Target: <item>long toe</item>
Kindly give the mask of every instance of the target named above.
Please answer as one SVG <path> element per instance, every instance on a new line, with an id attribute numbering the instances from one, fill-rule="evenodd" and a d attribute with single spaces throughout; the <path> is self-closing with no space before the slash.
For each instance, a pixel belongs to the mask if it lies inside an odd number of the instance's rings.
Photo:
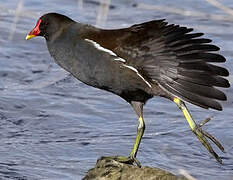
<path id="1" fill-rule="evenodd" d="M 198 127 L 193 130 L 193 131 L 196 136 L 197 136 L 200 141 L 210 153 L 211 154 L 212 154 L 219 163 L 222 164 L 222 160 L 221 159 L 213 149 L 209 142 L 208 142 L 207 138 L 209 138 L 221 149 L 220 147 L 222 147 L 223 148 L 221 144 L 214 138 L 214 139 L 215 140 L 211 139 L 213 136 L 206 132 L 202 130 L 200 126 L 196 126 Z M 211 135 L 211 138 L 210 137 Z"/>
<path id="2" fill-rule="evenodd" d="M 101 159 L 113 160 L 121 163 L 129 164 L 133 165 L 134 163 L 139 167 L 141 167 L 141 165 L 139 161 L 134 157 L 128 156 L 130 157 L 122 156 L 110 156 L 106 157 L 101 157 Z"/>

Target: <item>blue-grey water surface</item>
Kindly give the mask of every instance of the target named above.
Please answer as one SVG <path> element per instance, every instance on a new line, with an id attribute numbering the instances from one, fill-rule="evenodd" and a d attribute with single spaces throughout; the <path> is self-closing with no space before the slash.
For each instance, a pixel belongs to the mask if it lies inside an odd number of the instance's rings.
<path id="1" fill-rule="evenodd" d="M 54 63 L 48 52 L 44 38 L 35 38 L 29 41 L 25 41 L 25 36 L 34 26 L 38 18 L 46 12 L 57 12 L 65 14 L 79 21 L 95 25 L 99 6 L 98 1 L 90 0 L 84 0 L 82 8 L 79 0 L 12 0 L 8 1 L 0 0 L 0 180 L 10 179 L 15 180 L 74 180 L 81 179 L 89 169 L 93 167 L 100 156 L 121 155 L 128 155 L 132 147 L 136 133 L 137 123 L 137 118 L 130 106 L 121 99 L 113 94 L 90 87 L 78 81 Z M 157 97 L 147 103 L 144 114 L 146 123 L 146 130 L 138 154 L 138 158 L 143 165 L 162 168 L 178 174 L 180 169 L 186 170 L 190 174 L 197 179 L 224 180 L 233 180 L 233 88 L 225 90 L 228 96 L 228 101 L 223 103 L 224 110 L 222 112 L 202 109 L 188 104 L 195 120 L 198 122 L 213 115 L 213 119 L 203 128 L 218 138 L 225 148 L 226 153 L 217 152 L 223 159 L 223 165 L 218 164 L 209 154 L 192 133 L 182 114 L 175 105 L 164 99 Z M 149 20 L 166 18 L 170 23 L 176 23 L 195 28 L 196 31 L 201 31 L 206 33 L 205 37 L 211 38 L 215 44 L 221 47 L 220 53 L 226 57 L 228 61 L 223 65 L 233 72 L 233 21 L 220 21 L 205 17 L 184 16 L 159 10 L 148 10 L 137 7 L 136 3 L 143 3 L 177 8 L 185 10 L 203 12 L 223 16 L 230 16 L 203 0 L 173 0 L 169 1 L 157 0 L 112 0 L 105 28 L 111 28 L 124 27 Z M 233 8 L 233 2 L 229 0 L 220 1 L 227 6 Z M 228 78 L 232 82 L 232 75 Z M 15 16 L 18 12 L 19 16 Z"/>

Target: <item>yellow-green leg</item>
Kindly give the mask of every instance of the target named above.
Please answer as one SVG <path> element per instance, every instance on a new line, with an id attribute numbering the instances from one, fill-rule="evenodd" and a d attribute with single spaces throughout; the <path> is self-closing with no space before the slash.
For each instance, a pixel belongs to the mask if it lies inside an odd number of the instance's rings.
<path id="1" fill-rule="evenodd" d="M 207 139 L 208 138 L 216 144 L 219 148 L 221 150 L 224 152 L 224 148 L 223 147 L 213 136 L 206 132 L 201 129 L 201 125 L 202 126 L 210 120 L 208 119 L 203 121 L 200 125 L 196 124 L 192 117 L 191 116 L 184 102 L 178 98 L 174 98 L 173 100 L 179 108 L 183 113 L 193 133 L 197 136 L 199 140 L 205 147 L 215 158 L 218 162 L 222 164 L 222 160 L 221 159 L 215 152 L 211 146 Z"/>
<path id="2" fill-rule="evenodd" d="M 110 160 L 112 159 L 122 163 L 133 164 L 135 162 L 138 167 L 142 167 L 141 166 L 140 162 L 136 159 L 136 157 L 139 147 L 142 137 L 144 133 L 145 128 L 145 124 L 143 119 L 144 118 L 140 116 L 138 122 L 139 120 L 137 131 L 137 133 L 134 145 L 133 144 L 133 148 L 129 156 L 130 157 L 122 156 L 118 156 L 102 157 L 105 159 L 110 159 Z"/>
<path id="3" fill-rule="evenodd" d="M 144 133 L 145 127 L 145 125 L 143 117 L 139 117 L 139 118 L 138 122 L 139 121 L 137 130 L 137 134 L 133 148 L 130 154 L 130 156 L 136 157 L 137 153 L 141 140 L 142 137 Z"/>
<path id="4" fill-rule="evenodd" d="M 132 150 L 130 154 L 130 156 L 133 160 L 134 159 L 135 162 L 140 168 L 141 166 L 139 162 L 136 158 L 136 157 L 139 147 L 143 134 L 144 134 L 145 126 L 144 120 L 142 116 L 140 116 L 138 120 L 139 121 L 137 131 L 137 133 L 134 145 Z"/>
<path id="5" fill-rule="evenodd" d="M 119 162 L 124 163 L 130 164 L 137 163 L 135 164 L 139 167 L 141 167 L 141 166 L 140 162 L 136 159 L 136 157 L 139 147 L 142 137 L 144 133 L 145 127 L 145 125 L 142 113 L 143 109 L 143 103 L 139 102 L 131 102 L 131 104 L 137 114 L 139 118 L 138 117 L 138 122 L 137 133 L 136 138 L 134 143 L 133 148 L 129 156 L 128 157 L 124 156 L 118 156 L 102 157 L 102 158 L 111 160 L 115 160 Z"/>

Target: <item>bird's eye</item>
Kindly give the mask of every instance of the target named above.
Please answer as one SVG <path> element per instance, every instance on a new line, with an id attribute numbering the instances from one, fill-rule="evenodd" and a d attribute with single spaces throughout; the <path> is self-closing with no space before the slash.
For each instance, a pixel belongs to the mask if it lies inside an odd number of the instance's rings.
<path id="1" fill-rule="evenodd" d="M 40 30 L 42 30 L 42 31 L 46 29 L 49 23 L 47 22 L 42 22 L 40 25 Z"/>

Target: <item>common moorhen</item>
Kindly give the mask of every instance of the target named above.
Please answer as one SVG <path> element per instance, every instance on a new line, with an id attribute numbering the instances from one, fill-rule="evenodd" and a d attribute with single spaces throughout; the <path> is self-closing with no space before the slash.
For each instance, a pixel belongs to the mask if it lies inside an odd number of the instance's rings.
<path id="1" fill-rule="evenodd" d="M 216 159 L 219 163 L 223 163 L 221 159 L 215 152 L 207 139 L 211 140 L 224 152 L 223 146 L 212 136 L 200 128 L 208 121 L 205 121 L 198 125 L 192 118 L 185 104 L 185 101 L 206 109 L 210 108 L 218 110 L 222 110 L 220 103 L 216 100 L 226 101 L 226 95 L 214 87 L 222 87 L 226 88 L 230 87 L 229 82 L 222 76 L 228 76 L 229 72 L 224 68 L 210 63 L 224 63 L 226 60 L 223 56 L 212 52 L 220 50 L 217 46 L 210 44 L 211 40 L 202 37 L 203 33 L 190 33 L 194 29 L 178 26 L 180 25 L 169 24 L 164 20 L 155 20 L 136 25 L 126 28 L 109 30 L 97 28 L 93 26 L 76 22 L 68 17 L 57 13 L 49 13 L 40 17 L 34 29 L 27 35 L 26 40 L 30 39 L 36 36 L 43 36 L 46 40 L 47 46 L 51 55 L 59 65 L 85 84 L 101 89 L 109 91 L 119 96 L 131 104 L 139 118 L 139 121 L 135 143 L 129 157 L 120 156 L 106 157 L 127 163 L 136 163 L 139 167 L 140 164 L 136 157 L 140 142 L 145 129 L 145 124 L 143 118 L 143 107 L 148 100 L 155 96 L 160 96 L 168 99 L 174 102 L 183 113 L 190 126 L 192 131 L 206 148 Z"/>

